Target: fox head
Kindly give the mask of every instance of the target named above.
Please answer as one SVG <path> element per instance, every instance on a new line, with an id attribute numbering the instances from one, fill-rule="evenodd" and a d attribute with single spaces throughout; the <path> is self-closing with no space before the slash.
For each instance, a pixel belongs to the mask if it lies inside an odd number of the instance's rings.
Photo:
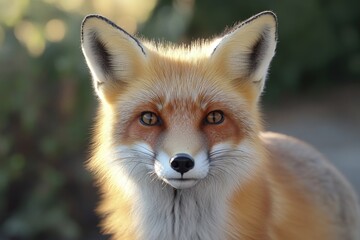
<path id="1" fill-rule="evenodd" d="M 171 187 L 176 189 L 195 188 L 205 188 L 209 185 L 218 184 L 217 186 L 238 185 L 247 179 L 261 162 L 263 152 L 258 143 L 258 134 L 261 129 L 258 106 L 259 98 L 262 92 L 270 63 L 275 53 L 277 34 L 276 16 L 267 10 L 237 25 L 221 37 L 211 40 L 198 41 L 188 45 L 177 46 L 151 42 L 136 38 L 106 18 L 96 15 L 90 15 L 85 18 L 82 25 L 82 49 L 92 76 L 94 89 L 99 99 L 100 105 L 94 143 L 94 156 L 90 162 L 90 167 L 102 177 L 109 178 L 116 185 L 130 189 L 129 185 L 136 188 L 140 185 L 157 185 L 163 188 Z"/>

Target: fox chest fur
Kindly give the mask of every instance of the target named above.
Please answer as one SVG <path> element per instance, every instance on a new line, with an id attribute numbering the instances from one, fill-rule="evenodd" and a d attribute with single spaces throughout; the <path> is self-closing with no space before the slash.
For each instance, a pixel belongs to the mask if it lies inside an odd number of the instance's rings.
<path id="1" fill-rule="evenodd" d="M 259 109 L 259 99 L 262 92 L 270 63 L 275 53 L 277 37 L 277 19 L 272 12 L 266 11 L 259 14 L 237 25 L 230 31 L 216 39 L 199 41 L 189 45 L 178 46 L 162 44 L 156 44 L 135 38 L 106 18 L 96 15 L 86 16 L 82 26 L 82 49 L 92 75 L 94 89 L 99 99 L 99 108 L 94 135 L 92 155 L 88 165 L 96 177 L 102 196 L 98 211 L 103 218 L 102 224 L 104 232 L 111 235 L 113 239 L 239 239 L 244 240 L 359 239 L 359 210 L 356 197 L 346 180 L 315 150 L 296 139 L 273 133 L 263 133 Z"/>

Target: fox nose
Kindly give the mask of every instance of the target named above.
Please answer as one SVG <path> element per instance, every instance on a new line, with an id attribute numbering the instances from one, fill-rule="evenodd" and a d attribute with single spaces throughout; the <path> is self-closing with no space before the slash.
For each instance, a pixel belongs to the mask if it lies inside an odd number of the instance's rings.
<path id="1" fill-rule="evenodd" d="M 182 153 L 176 155 L 170 159 L 170 164 L 172 168 L 173 169 L 181 174 L 183 174 L 187 172 L 193 168 L 195 164 L 194 161 L 194 160 L 190 155 Z"/>

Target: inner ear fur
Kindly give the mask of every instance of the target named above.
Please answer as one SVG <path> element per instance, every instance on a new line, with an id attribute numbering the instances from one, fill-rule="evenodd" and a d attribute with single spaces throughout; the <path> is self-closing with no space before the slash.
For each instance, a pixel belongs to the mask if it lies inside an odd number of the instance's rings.
<path id="1" fill-rule="evenodd" d="M 275 14 L 269 10 L 258 14 L 237 25 L 230 31 L 222 37 L 213 52 L 211 57 L 214 63 L 214 66 L 220 67 L 222 72 L 230 79 L 247 79 L 255 83 L 260 88 L 259 91 L 262 91 L 269 67 L 271 61 L 275 53 L 277 38 L 277 19 Z"/>
<path id="2" fill-rule="evenodd" d="M 125 84 L 133 78 L 143 68 L 146 56 L 146 50 L 140 41 L 112 22 L 104 17 L 97 15 L 89 15 L 83 20 L 81 34 L 81 42 L 82 48 L 87 64 L 90 69 L 93 80 L 94 89 L 100 98 L 104 98 L 107 93 L 114 85 Z"/>

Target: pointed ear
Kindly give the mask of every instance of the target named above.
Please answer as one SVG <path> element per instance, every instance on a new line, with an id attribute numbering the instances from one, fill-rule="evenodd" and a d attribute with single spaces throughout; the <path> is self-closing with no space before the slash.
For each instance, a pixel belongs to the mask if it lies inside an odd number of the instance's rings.
<path id="1" fill-rule="evenodd" d="M 263 88 L 268 69 L 272 58 L 274 57 L 277 38 L 277 22 L 276 15 L 270 11 L 266 11 L 258 14 L 234 27 L 229 33 L 222 37 L 213 52 L 211 57 L 217 66 L 221 66 L 225 69 L 225 73 L 231 80 L 240 81 L 245 78 L 253 82 L 256 82 L 259 87 L 259 95 Z"/>
<path id="2" fill-rule="evenodd" d="M 121 84 L 126 84 L 126 82 L 133 78 L 144 65 L 146 56 L 146 49 L 138 40 L 106 18 L 98 15 L 89 15 L 83 20 L 81 34 L 81 44 L 83 53 L 86 59 L 87 64 L 90 69 L 93 80 L 94 89 L 101 99 L 106 99 L 115 86 Z"/>

